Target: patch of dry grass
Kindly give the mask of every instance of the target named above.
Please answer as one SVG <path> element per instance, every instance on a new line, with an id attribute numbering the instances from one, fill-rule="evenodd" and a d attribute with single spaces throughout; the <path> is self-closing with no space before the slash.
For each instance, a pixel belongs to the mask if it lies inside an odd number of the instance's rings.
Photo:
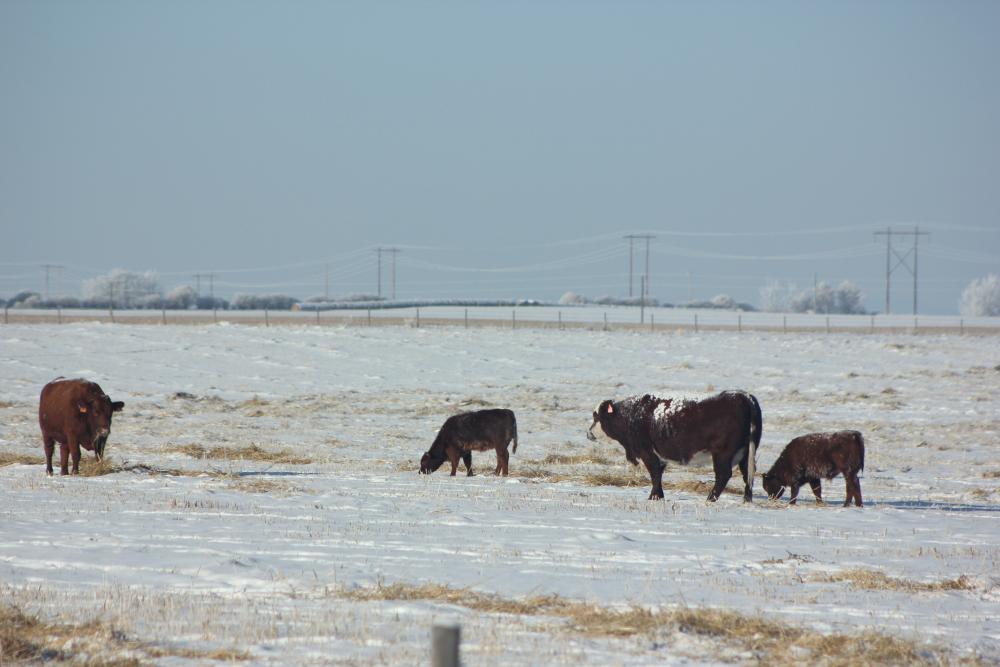
<path id="1" fill-rule="evenodd" d="M 191 444 L 171 447 L 166 451 L 181 453 L 194 458 L 211 459 L 244 460 L 295 465 L 306 465 L 311 464 L 312 460 L 298 455 L 289 450 L 281 450 L 276 452 L 268 451 L 255 444 L 243 448 L 219 447 L 207 448 L 201 445 Z"/>
<path id="2" fill-rule="evenodd" d="M 357 601 L 405 600 L 435 601 L 484 612 L 564 617 L 570 631 L 592 637 L 624 637 L 669 632 L 697 635 L 724 642 L 737 649 L 752 651 L 755 661 L 763 663 L 802 663 L 811 659 L 825 665 L 844 666 L 863 664 L 909 665 L 937 665 L 949 662 L 951 655 L 947 648 L 927 645 L 870 631 L 853 635 L 826 634 L 757 616 L 746 615 L 726 610 L 681 608 L 672 610 L 654 610 L 637 607 L 621 609 L 609 608 L 566 599 L 556 595 L 531 597 L 518 600 L 435 584 L 414 586 L 397 582 L 392 585 L 342 592 L 340 596 Z"/>
<path id="3" fill-rule="evenodd" d="M 950 579 L 934 582 L 923 582 L 900 578 L 891 577 L 880 571 L 862 568 L 857 568 L 837 573 L 820 575 L 811 580 L 826 583 L 846 582 L 853 588 L 867 590 L 903 591 L 908 593 L 970 590 L 975 588 L 974 583 L 968 576 L 962 575 L 954 579 Z"/>
<path id="4" fill-rule="evenodd" d="M 559 471 L 540 467 L 516 468 L 512 464 L 510 476 L 547 482 L 570 482 L 587 486 L 642 487 L 651 487 L 651 482 L 647 471 L 641 466 L 618 467 L 610 470 L 590 471 Z M 714 485 L 713 481 L 682 479 L 672 479 L 667 471 L 662 480 L 663 492 L 687 492 L 707 496 Z M 731 488 L 732 480 L 723 493 L 742 495 L 742 486 Z"/>
<path id="5" fill-rule="evenodd" d="M 0 467 L 17 464 L 30 465 L 34 465 L 45 464 L 45 460 L 44 456 L 11 453 L 7 452 L 0 452 Z"/>
<path id="6" fill-rule="evenodd" d="M 989 471 L 982 473 L 982 477 L 989 479 L 995 479 L 1000 478 L 1000 470 L 992 470 L 994 471 Z"/>
<path id="7" fill-rule="evenodd" d="M 237 490 L 247 493 L 272 494 L 276 495 L 281 494 L 290 494 L 303 492 L 304 490 L 286 483 L 259 477 L 233 476 L 231 486 Z"/>
<path id="8" fill-rule="evenodd" d="M 116 463 L 107 457 L 100 460 L 90 457 L 81 457 L 79 475 L 85 477 L 95 477 L 124 472 L 143 473 L 154 475 L 181 476 L 190 477 L 200 476 L 207 473 L 192 471 L 169 468 L 155 468 L 144 464 Z"/>
<path id="9" fill-rule="evenodd" d="M 0 664 L 30 664 L 70 662 L 88 667 L 138 667 L 156 658 L 178 657 L 199 660 L 241 661 L 252 657 L 245 652 L 223 649 L 204 651 L 186 648 L 157 646 L 127 638 L 124 633 L 96 620 L 81 624 L 68 624 L 43 621 L 37 617 L 26 614 L 17 607 L 0 606 Z"/>

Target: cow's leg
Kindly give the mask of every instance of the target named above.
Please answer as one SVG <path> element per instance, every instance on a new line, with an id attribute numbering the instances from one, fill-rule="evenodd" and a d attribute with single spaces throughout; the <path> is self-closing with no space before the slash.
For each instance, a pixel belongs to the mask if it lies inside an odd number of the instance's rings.
<path id="1" fill-rule="evenodd" d="M 790 485 L 790 504 L 796 504 L 797 496 L 801 485 L 799 482 L 795 482 Z"/>
<path id="2" fill-rule="evenodd" d="M 69 475 L 69 457 L 70 447 L 68 443 L 60 443 L 60 453 L 61 475 Z"/>
<path id="3" fill-rule="evenodd" d="M 81 453 L 78 441 L 72 440 L 70 447 L 70 452 L 73 464 L 72 470 L 72 474 L 75 475 L 79 473 L 79 465 Z"/>
<path id="4" fill-rule="evenodd" d="M 844 503 L 844 507 L 848 507 L 853 499 L 856 506 L 861 507 L 863 506 L 860 488 L 860 483 L 856 473 L 852 473 L 845 476 L 847 484 L 847 497 Z"/>
<path id="5" fill-rule="evenodd" d="M 458 465 L 460 458 L 458 454 L 452 453 L 448 453 L 448 458 L 451 465 L 451 469 L 450 476 L 456 476 Z"/>
<path id="6" fill-rule="evenodd" d="M 508 476 L 509 454 L 505 447 L 503 448 L 497 448 L 497 460 L 496 475 Z"/>
<path id="7" fill-rule="evenodd" d="M 822 495 L 821 480 L 817 478 L 811 479 L 809 481 L 810 486 L 818 504 L 822 504 L 823 502 Z"/>
<path id="8" fill-rule="evenodd" d="M 660 460 L 654 457 L 643 458 L 643 462 L 649 473 L 652 484 L 652 489 L 648 499 L 655 500 L 663 499 L 664 495 L 662 487 L 662 476 L 665 466 Z"/>
<path id="9" fill-rule="evenodd" d="M 744 502 L 752 502 L 752 495 L 751 480 L 749 476 L 748 463 L 748 457 L 743 457 L 738 464 L 744 481 Z"/>
<path id="10" fill-rule="evenodd" d="M 46 458 L 46 471 L 47 475 L 53 475 L 52 457 L 53 459 L 55 440 L 52 438 L 47 437 L 43 438 L 44 450 Z"/>
<path id="11" fill-rule="evenodd" d="M 464 452 L 462 456 L 462 460 L 464 464 L 467 471 L 467 476 L 473 476 L 471 452 Z"/>
<path id="12" fill-rule="evenodd" d="M 715 484 L 707 499 L 710 502 L 714 502 L 720 497 L 732 475 L 731 459 L 718 455 L 713 455 L 713 467 L 715 475 Z"/>

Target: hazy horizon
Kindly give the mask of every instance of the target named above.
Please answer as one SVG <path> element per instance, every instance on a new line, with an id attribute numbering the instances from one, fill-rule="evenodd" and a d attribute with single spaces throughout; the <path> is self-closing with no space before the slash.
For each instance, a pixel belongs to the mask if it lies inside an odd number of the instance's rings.
<path id="1" fill-rule="evenodd" d="M 919 240 L 920 313 L 956 313 L 961 290 L 972 280 L 1000 271 L 1000 70 L 1000 5 L 993 3 L 474 3 L 452 4 L 197 2 L 164 3 L 7 1 L 0 8 L 0 223 L 0 298 L 24 289 L 44 292 L 47 263 L 50 295 L 79 295 L 83 281 L 116 268 L 158 272 L 163 290 L 212 278 L 214 294 L 281 293 L 304 299 L 325 293 L 335 296 L 378 291 L 375 247 L 396 248 L 397 298 L 532 298 L 551 301 L 570 290 L 588 297 L 628 295 L 628 234 L 650 234 L 650 295 L 670 304 L 722 294 L 757 305 L 765 283 L 855 282 L 863 291 L 865 309 L 880 312 L 885 304 L 885 230 L 930 232 Z M 912 275 L 901 266 L 892 275 L 892 312 L 909 313 L 912 307 Z M 635 241 L 633 294 L 645 265 L 645 244 Z M 382 293 L 391 296 L 391 255 L 383 256 Z M 904 255 L 913 241 L 904 236 L 895 246 Z"/>

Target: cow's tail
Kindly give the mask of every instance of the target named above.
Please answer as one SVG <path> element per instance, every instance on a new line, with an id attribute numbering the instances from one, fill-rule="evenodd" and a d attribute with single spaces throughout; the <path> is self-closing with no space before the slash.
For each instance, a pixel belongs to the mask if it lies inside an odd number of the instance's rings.
<path id="1" fill-rule="evenodd" d="M 862 434 L 858 431 L 858 441 L 860 445 L 860 458 L 859 463 L 860 465 L 859 470 L 863 471 L 864 469 L 865 447 L 864 438 Z"/>
<path id="2" fill-rule="evenodd" d="M 517 427 L 516 417 L 512 414 L 512 419 L 513 443 L 512 452 L 516 453 L 518 444 Z"/>
<path id="3" fill-rule="evenodd" d="M 751 414 L 750 443 L 748 449 L 748 472 L 749 484 L 751 491 L 753 486 L 756 470 L 756 455 L 762 436 L 762 413 L 758 400 L 753 394 L 746 393 L 751 402 Z"/>

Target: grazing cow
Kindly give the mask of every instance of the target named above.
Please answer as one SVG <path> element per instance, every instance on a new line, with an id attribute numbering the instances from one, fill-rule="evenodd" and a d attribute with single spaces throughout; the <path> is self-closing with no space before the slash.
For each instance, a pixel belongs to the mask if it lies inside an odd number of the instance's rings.
<path id="1" fill-rule="evenodd" d="M 98 461 L 102 458 L 109 433 L 113 414 L 123 409 L 124 403 L 120 401 L 112 402 L 98 384 L 86 380 L 57 378 L 44 386 L 40 394 L 39 419 L 46 458 L 46 470 L 49 475 L 53 474 L 52 460 L 55 442 L 60 443 L 61 475 L 68 474 L 68 458 L 72 454 L 73 474 L 79 473 L 80 447 L 94 452 Z"/>
<path id="2" fill-rule="evenodd" d="M 457 414 L 448 418 L 439 431 L 431 447 L 422 457 L 420 464 L 420 474 L 429 474 L 435 471 L 447 460 L 451 462 L 451 476 L 455 476 L 460 458 L 464 463 L 468 476 L 472 476 L 471 451 L 496 450 L 497 460 L 495 474 L 506 476 L 508 472 L 509 453 L 506 448 L 513 439 L 513 453 L 517 450 L 517 429 L 515 414 L 510 409 L 488 409 Z"/>
<path id="3" fill-rule="evenodd" d="M 839 474 L 844 474 L 847 496 L 842 506 L 849 506 L 852 499 L 858 507 L 863 506 L 858 472 L 864 469 L 864 441 L 861 433 L 852 429 L 837 432 L 813 433 L 795 438 L 783 450 L 769 471 L 763 475 L 763 486 L 770 499 L 780 498 L 786 485 L 790 487 L 790 504 L 795 504 L 800 486 L 805 482 L 809 482 L 818 503 L 822 503 L 821 488 L 821 478 L 829 480 Z"/>
<path id="4" fill-rule="evenodd" d="M 715 477 L 715 483 L 708 497 L 709 502 L 717 500 L 731 477 L 733 466 L 738 464 L 745 483 L 743 500 L 751 502 L 756 452 L 762 433 L 762 417 L 759 403 L 753 395 L 742 391 L 727 391 L 699 400 L 675 398 L 660 398 L 650 395 L 628 398 L 621 401 L 604 400 L 594 411 L 592 424 L 586 436 L 595 441 L 594 430 L 598 425 L 605 435 L 619 442 L 624 449 L 627 460 L 636 465 L 640 459 L 650 474 L 652 489 L 648 499 L 663 499 L 662 476 L 667 460 L 688 464 L 697 453 L 705 452 L 711 456 Z"/>

